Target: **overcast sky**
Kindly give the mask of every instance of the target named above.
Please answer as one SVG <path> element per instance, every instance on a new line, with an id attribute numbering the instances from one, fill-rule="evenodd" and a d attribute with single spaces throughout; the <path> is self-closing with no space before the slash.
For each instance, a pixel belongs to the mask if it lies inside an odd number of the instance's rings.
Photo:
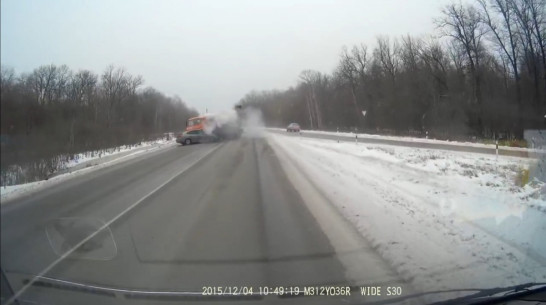
<path id="1" fill-rule="evenodd" d="M 178 95 L 191 106 L 202 112 L 208 107 L 209 111 L 218 111 L 230 108 L 251 90 L 285 89 L 295 84 L 301 71 L 308 68 L 330 74 L 336 66 L 342 46 L 364 43 L 374 47 L 377 35 L 401 36 L 407 34 L 422 36 L 435 33 L 433 19 L 439 16 L 440 8 L 451 0 L 420 0 L 288 1 L 273 0 L 269 1 L 214 1 L 152 0 L 148 1 L 76 0 L 51 1 L 1 0 L 1 64 L 12 67 L 18 72 L 29 72 L 43 64 L 66 64 L 74 70 L 88 69 L 100 74 L 108 64 L 125 67 L 129 73 L 143 75 L 146 86 L 151 86 L 169 95 Z"/>

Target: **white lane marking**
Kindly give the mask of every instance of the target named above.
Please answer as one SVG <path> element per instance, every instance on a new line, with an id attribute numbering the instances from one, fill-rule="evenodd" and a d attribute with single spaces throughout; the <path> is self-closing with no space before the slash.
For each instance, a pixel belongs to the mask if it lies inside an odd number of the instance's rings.
<path id="1" fill-rule="evenodd" d="M 5 305 L 10 305 L 33 284 L 40 278 L 45 276 L 44 275 L 48 272 L 77 249 L 113 223 L 146 199 L 183 173 L 192 167 L 200 161 L 223 145 L 219 144 L 212 149 L 207 152 L 199 158 L 171 177 L 171 178 L 131 205 L 109 221 L 99 228 L 93 233 L 84 239 L 73 247 L 52 263 L 41 272 L 35 276 L 7 301 Z"/>

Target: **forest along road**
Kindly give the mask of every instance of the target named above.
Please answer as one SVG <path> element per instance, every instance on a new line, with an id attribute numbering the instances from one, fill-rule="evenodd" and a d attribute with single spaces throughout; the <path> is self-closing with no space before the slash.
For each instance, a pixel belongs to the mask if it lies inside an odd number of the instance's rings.
<path id="1" fill-rule="evenodd" d="M 139 291 L 198 292 L 196 301 L 205 286 L 251 288 L 256 295 L 261 287 L 379 285 L 402 286 L 406 294 L 412 291 L 355 231 L 334 209 L 307 185 L 305 190 L 297 190 L 284 172 L 274 151 L 264 138 L 244 138 L 222 143 L 171 147 L 80 176 L 36 194 L 14 200 L 3 206 L 1 212 L 1 264 L 12 290 L 16 292 L 25 289 L 19 298 L 46 304 L 132 304 L 131 298 L 119 294 L 68 288 L 72 283 Z M 107 224 L 107 227 L 76 251 L 70 252 L 71 247 L 96 232 L 73 224 L 77 222 Z M 308 301 L 327 304 L 363 302 L 360 291 L 353 291 L 351 297 L 315 298 Z M 301 298 L 282 298 L 270 296 L 253 300 L 260 304 L 302 302 Z M 175 302 L 180 300 L 151 296 L 140 300 L 138 304 L 153 304 Z"/>

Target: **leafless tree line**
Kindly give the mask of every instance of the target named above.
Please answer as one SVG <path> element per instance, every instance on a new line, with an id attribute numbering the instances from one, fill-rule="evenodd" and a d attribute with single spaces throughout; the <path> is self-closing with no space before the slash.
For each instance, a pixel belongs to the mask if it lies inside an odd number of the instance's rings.
<path id="1" fill-rule="evenodd" d="M 446 6 L 436 20 L 437 34 L 426 38 L 407 36 L 396 38 L 380 36 L 372 49 L 364 44 L 342 49 L 337 68 L 330 75 L 310 70 L 302 71 L 298 84 L 286 90 L 248 93 L 240 102 L 261 108 L 269 125 L 283 126 L 291 122 L 298 122 L 307 128 L 333 130 L 355 128 L 371 131 L 386 131 L 399 134 L 432 132 L 441 137 L 494 137 L 503 136 L 521 138 L 524 128 L 545 128 L 546 102 L 546 64 L 545 47 L 546 27 L 546 0 L 477 0 L 469 4 L 455 3 Z"/>
<path id="2" fill-rule="evenodd" d="M 20 164 L 37 160 L 47 160 L 62 154 L 70 154 L 136 143 L 167 132 L 184 130 L 186 118 L 197 114 L 193 109 L 189 109 L 179 97 L 169 97 L 152 88 L 141 89 L 144 82 L 142 77 L 129 74 L 124 68 L 108 66 L 100 76 L 88 70 L 72 71 L 67 66 L 43 65 L 31 72 L 17 75 L 13 69 L 2 66 L 0 77 L 1 125 L 2 147 L 2 171 L 12 164 Z"/>

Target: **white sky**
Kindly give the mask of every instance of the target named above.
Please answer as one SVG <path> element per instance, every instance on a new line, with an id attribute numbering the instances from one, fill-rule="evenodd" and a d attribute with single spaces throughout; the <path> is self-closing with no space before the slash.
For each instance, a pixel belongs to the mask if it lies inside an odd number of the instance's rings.
<path id="1" fill-rule="evenodd" d="M 435 33 L 433 18 L 440 16 L 440 9 L 451 0 L 430 0 L 282 1 L 278 0 L 262 1 L 199 1 L 75 0 L 1 0 L 1 63 L 14 68 L 18 72 L 29 72 L 43 64 L 66 64 L 73 69 L 88 69 L 100 74 L 108 64 L 125 67 L 131 74 L 144 76 L 146 86 L 152 86 L 169 95 L 178 95 L 190 105 L 200 111 L 218 111 L 230 108 L 251 90 L 284 89 L 295 84 L 301 70 L 308 69 L 329 73 L 336 67 L 342 46 L 364 43 L 374 47 L 377 35 L 401 36 L 407 34 L 422 36 Z"/>

